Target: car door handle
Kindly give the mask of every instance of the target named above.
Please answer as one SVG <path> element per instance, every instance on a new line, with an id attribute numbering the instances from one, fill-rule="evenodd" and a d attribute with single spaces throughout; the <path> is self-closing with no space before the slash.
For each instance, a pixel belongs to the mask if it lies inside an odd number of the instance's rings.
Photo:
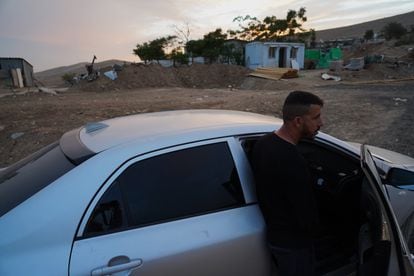
<path id="1" fill-rule="evenodd" d="M 91 276 L 95 276 L 108 275 L 127 270 L 131 270 L 136 268 L 142 265 L 143 262 L 142 259 L 130 260 L 128 257 L 124 256 L 120 256 L 114 258 L 109 261 L 108 266 L 103 267 L 95 269 L 91 271 Z M 118 264 L 113 264 L 115 260 L 119 260 L 115 263 L 123 262 L 122 263 Z"/>

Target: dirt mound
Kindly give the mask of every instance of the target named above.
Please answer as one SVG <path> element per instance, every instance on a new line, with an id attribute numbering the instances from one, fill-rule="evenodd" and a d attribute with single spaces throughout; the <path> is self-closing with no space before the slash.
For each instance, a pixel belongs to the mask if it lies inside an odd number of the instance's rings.
<path id="1" fill-rule="evenodd" d="M 200 88 L 218 88 L 239 87 L 245 78 L 250 72 L 250 70 L 241 66 L 222 64 L 213 64 L 209 65 L 201 64 L 194 64 L 190 66 L 171 67 L 166 68 L 156 64 L 147 65 L 141 64 L 132 64 L 123 66 L 122 71 L 117 72 L 118 78 L 113 81 L 101 74 L 107 70 L 102 69 L 100 78 L 92 82 L 82 81 L 76 86 L 82 90 L 87 91 L 103 91 L 127 89 L 147 88 L 152 87 L 177 87 Z M 112 68 L 105 68 L 109 70 Z"/>

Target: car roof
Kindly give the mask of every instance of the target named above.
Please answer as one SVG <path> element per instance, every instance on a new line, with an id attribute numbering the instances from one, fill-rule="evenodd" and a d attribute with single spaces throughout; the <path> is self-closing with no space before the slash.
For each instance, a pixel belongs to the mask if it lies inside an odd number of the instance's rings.
<path id="1" fill-rule="evenodd" d="M 139 114 L 115 118 L 96 123 L 91 123 L 86 125 L 80 129 L 79 134 L 80 141 L 89 149 L 96 153 L 128 142 L 141 140 L 147 142 L 149 139 L 154 142 L 158 139 L 170 139 L 174 140 L 174 137 L 185 135 L 190 136 L 189 139 L 199 140 L 232 135 L 262 132 L 274 129 L 281 125 L 282 121 L 274 117 L 256 114 L 247 112 L 223 110 L 182 110 L 178 111 L 169 111 Z"/>

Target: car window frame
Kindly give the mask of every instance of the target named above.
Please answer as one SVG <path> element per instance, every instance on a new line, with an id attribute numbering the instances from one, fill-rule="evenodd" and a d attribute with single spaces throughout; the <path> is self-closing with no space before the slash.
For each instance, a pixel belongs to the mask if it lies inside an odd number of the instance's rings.
<path id="1" fill-rule="evenodd" d="M 373 190 L 382 203 L 381 207 L 385 216 L 385 222 L 390 226 L 391 230 L 388 234 L 390 237 L 395 249 L 397 252 L 398 263 L 400 271 L 404 272 L 409 274 L 414 271 L 414 263 L 412 255 L 408 247 L 407 243 L 399 225 L 398 221 L 394 213 L 394 210 L 388 197 L 385 186 L 382 182 L 373 156 L 368 145 L 362 144 L 360 148 L 361 155 L 360 156 L 361 166 Z"/>
<path id="2" fill-rule="evenodd" d="M 96 237 L 98 235 L 91 236 L 85 235 L 86 227 L 89 220 L 96 206 L 102 197 L 116 179 L 128 168 L 132 165 L 143 160 L 169 153 L 182 150 L 213 144 L 225 142 L 228 147 L 235 166 L 236 171 L 238 175 L 245 202 L 237 207 L 235 208 L 241 208 L 251 204 L 247 200 L 247 194 L 251 194 L 251 183 L 247 183 L 251 177 L 247 174 L 242 173 L 241 169 L 245 166 L 244 162 L 239 160 L 243 155 L 245 153 L 240 152 L 236 140 L 232 137 L 222 137 L 224 138 L 219 138 L 199 141 L 173 146 L 142 154 L 132 157 L 118 167 L 102 185 L 93 198 L 87 208 L 80 222 L 75 238 L 75 240 L 80 239 Z M 147 226 L 132 226 L 115 232 L 127 231 L 133 229 L 141 228 Z M 166 222 L 153 223 L 157 225 L 168 222 Z M 198 214 L 193 216 L 201 216 L 205 214 Z M 112 234 L 110 232 L 102 234 L 103 235 Z"/>

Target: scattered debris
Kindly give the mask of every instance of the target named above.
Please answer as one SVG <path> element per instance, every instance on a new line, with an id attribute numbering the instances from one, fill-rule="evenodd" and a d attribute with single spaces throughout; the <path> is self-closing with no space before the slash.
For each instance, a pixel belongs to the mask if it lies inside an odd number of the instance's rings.
<path id="1" fill-rule="evenodd" d="M 123 66 L 118 64 L 114 64 L 113 67 L 114 70 L 118 72 L 123 70 Z"/>
<path id="2" fill-rule="evenodd" d="M 348 65 L 344 66 L 344 68 L 349 70 L 358 71 L 364 68 L 365 64 L 365 60 L 364 57 L 359 57 L 361 58 L 354 58 L 350 59 L 350 63 Z"/>
<path id="3" fill-rule="evenodd" d="M 408 100 L 409 99 L 402 98 L 396 97 L 398 98 L 394 98 L 393 97 L 394 101 L 399 102 L 407 102 Z"/>
<path id="4" fill-rule="evenodd" d="M 112 80 L 116 80 L 118 78 L 117 73 L 115 70 L 110 70 L 112 71 L 108 71 L 104 73 L 105 76 Z"/>
<path id="5" fill-rule="evenodd" d="M 258 68 L 253 72 L 248 75 L 251 76 L 268 79 L 276 80 L 294 78 L 298 78 L 298 70 L 290 68 Z"/>
<path id="6" fill-rule="evenodd" d="M 333 75 L 327 74 L 328 73 L 323 73 L 322 72 L 321 77 L 324 80 L 328 80 L 341 81 L 341 77 Z"/>
<path id="7" fill-rule="evenodd" d="M 43 87 L 39 87 L 39 91 L 42 92 L 47 93 L 53 95 L 58 95 L 55 90 L 51 89 L 52 88 Z"/>
<path id="8" fill-rule="evenodd" d="M 0 131 L 4 130 L 5 128 L 5 126 L 4 125 L 0 125 Z"/>
<path id="9" fill-rule="evenodd" d="M 93 66 L 95 61 L 97 58 L 94 54 L 91 64 L 89 64 L 85 65 L 87 72 L 87 79 L 88 81 L 92 81 L 96 80 L 99 76 L 98 71 L 95 70 Z"/>
<path id="10" fill-rule="evenodd" d="M 11 139 L 15 140 L 21 137 L 26 133 L 23 132 L 15 132 L 17 133 L 13 133 L 10 137 Z"/>
<path id="11" fill-rule="evenodd" d="M 329 70 L 332 71 L 337 72 L 337 73 L 341 71 L 342 71 L 343 65 L 343 60 L 334 60 L 329 62 Z"/>
<path id="12" fill-rule="evenodd" d="M 385 58 L 385 56 L 383 55 L 373 54 L 375 55 L 369 55 L 365 56 L 365 63 L 368 64 L 379 63 L 383 63 Z"/>
<path id="13" fill-rule="evenodd" d="M 300 69 L 300 67 L 298 63 L 295 59 L 292 59 L 291 62 L 291 67 L 296 70 L 299 71 Z"/>
<path id="14" fill-rule="evenodd" d="M 67 90 L 70 88 L 66 87 L 64 88 L 53 88 L 53 90 L 57 92 L 57 93 L 69 91 Z"/>
<path id="15" fill-rule="evenodd" d="M 38 87 L 28 87 L 26 88 L 14 89 L 9 93 L 2 93 L 0 94 L 0 98 L 10 96 L 24 95 L 30 93 L 37 93 L 41 92 L 46 93 L 52 95 L 58 95 L 58 93 L 67 91 L 69 89 L 68 87 L 62 88 L 58 88 Z"/>

